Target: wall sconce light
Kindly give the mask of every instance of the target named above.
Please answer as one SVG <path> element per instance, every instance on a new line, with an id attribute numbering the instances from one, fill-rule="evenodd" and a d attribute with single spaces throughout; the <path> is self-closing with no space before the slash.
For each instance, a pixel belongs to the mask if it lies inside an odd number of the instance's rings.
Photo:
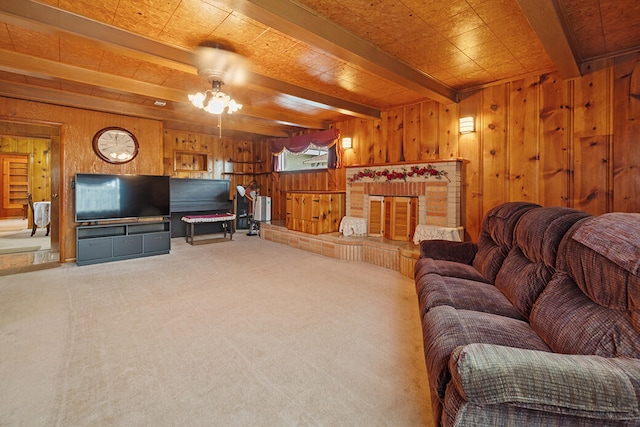
<path id="1" fill-rule="evenodd" d="M 346 138 L 342 138 L 341 144 L 343 149 L 347 149 L 352 148 L 352 138 L 344 137 Z"/>
<path id="2" fill-rule="evenodd" d="M 459 119 L 459 130 L 461 134 L 472 133 L 470 132 L 475 132 L 475 122 L 474 117 L 463 117 Z"/>

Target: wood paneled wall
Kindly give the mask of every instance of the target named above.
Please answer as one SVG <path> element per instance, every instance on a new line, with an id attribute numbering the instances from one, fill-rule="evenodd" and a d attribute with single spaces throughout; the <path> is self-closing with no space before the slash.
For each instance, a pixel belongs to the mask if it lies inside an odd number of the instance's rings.
<path id="1" fill-rule="evenodd" d="M 342 166 L 368 165 L 450 158 L 463 158 L 463 181 L 462 219 L 468 240 L 477 240 L 483 216 L 490 208 L 507 201 L 529 201 L 546 206 L 566 206 L 597 214 L 615 211 L 640 213 L 640 54 L 620 59 L 616 64 L 572 81 L 563 81 L 555 74 L 536 76 L 489 87 L 465 95 L 460 104 L 442 105 L 432 101 L 386 111 L 380 120 L 354 119 L 334 124 L 341 134 L 352 138 L 353 147 L 342 154 Z M 283 193 L 293 189 L 340 190 L 346 187 L 343 169 L 319 173 L 281 173 L 273 176 L 271 190 L 274 219 L 284 219 Z M 477 132 L 462 135 L 458 134 L 458 117 L 475 116 Z"/>
<path id="2" fill-rule="evenodd" d="M 32 195 L 33 201 L 42 201 L 51 199 L 50 176 L 50 139 L 3 135 L 0 129 L 0 153 L 7 154 L 15 154 L 26 155 L 28 159 L 29 191 Z M 10 134 L 15 136 L 15 131 Z"/>
<path id="3" fill-rule="evenodd" d="M 453 158 L 463 158 L 463 181 L 462 217 L 468 240 L 477 240 L 482 219 L 487 210 L 504 201 L 527 200 L 544 205 L 570 206 L 595 214 L 613 211 L 640 212 L 640 53 L 619 59 L 617 63 L 572 81 L 563 81 L 553 74 L 532 77 L 497 85 L 466 94 L 459 104 L 444 105 L 431 101 L 385 111 L 379 120 L 353 119 L 335 123 L 341 134 L 353 138 L 353 148 L 341 153 L 342 166 L 373 165 Z M 162 174 L 183 177 L 230 179 L 232 189 L 256 179 L 261 188 L 261 194 L 272 197 L 272 218 L 276 220 L 285 218 L 285 192 L 292 190 L 346 190 L 345 168 L 324 171 L 273 173 L 267 141 L 242 141 L 166 129 L 157 121 L 0 97 L 0 122 L 17 122 L 51 127 L 56 130 L 51 146 L 51 191 L 59 193 L 58 226 L 62 261 L 75 259 L 75 231 L 72 182 L 75 172 Z M 140 153 L 134 161 L 121 165 L 110 165 L 100 160 L 92 151 L 91 140 L 96 131 L 108 126 L 120 126 L 131 130 L 140 142 Z M 206 153 L 206 170 L 177 166 L 175 151 Z M 475 116 L 477 132 L 464 135 L 458 134 L 458 117 Z"/>
<path id="4" fill-rule="evenodd" d="M 230 200 L 234 199 L 236 185 L 247 186 L 253 180 L 257 181 L 263 195 L 267 195 L 269 184 L 269 177 L 271 168 L 270 157 L 265 145 L 246 140 L 240 140 L 204 134 L 165 129 L 163 141 L 164 147 L 163 163 L 165 175 L 180 178 L 213 179 L 225 179 L 230 181 Z M 189 156 L 184 153 L 191 153 L 197 157 L 195 161 L 199 164 L 200 156 L 206 156 L 207 167 L 203 171 L 177 160 L 179 155 L 184 159 L 189 160 Z"/>
<path id="5" fill-rule="evenodd" d="M 0 97 L 0 122 L 21 123 L 28 127 L 31 123 L 36 133 L 44 126 L 55 128 L 54 136 L 51 145 L 51 174 L 52 220 L 56 222 L 52 229 L 52 249 L 60 242 L 60 254 L 62 262 L 75 259 L 74 195 L 71 184 L 76 172 L 127 174 L 162 174 L 162 122 L 99 112 Z M 107 126 L 119 126 L 130 130 L 136 135 L 140 146 L 138 156 L 131 162 L 121 165 L 108 164 L 97 157 L 92 148 L 92 140 L 94 133 Z"/>

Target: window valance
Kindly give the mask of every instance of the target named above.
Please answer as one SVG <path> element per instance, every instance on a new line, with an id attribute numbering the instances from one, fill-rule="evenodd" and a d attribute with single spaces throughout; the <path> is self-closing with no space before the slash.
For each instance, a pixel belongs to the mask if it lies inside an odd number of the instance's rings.
<path id="1" fill-rule="evenodd" d="M 329 129 L 325 130 L 303 135 L 293 137 L 276 139 L 272 140 L 270 146 L 271 151 L 274 156 L 281 154 L 285 149 L 293 153 L 300 153 L 304 151 L 312 145 L 318 147 L 331 147 L 336 144 L 339 137 L 339 131 L 336 129 Z"/>

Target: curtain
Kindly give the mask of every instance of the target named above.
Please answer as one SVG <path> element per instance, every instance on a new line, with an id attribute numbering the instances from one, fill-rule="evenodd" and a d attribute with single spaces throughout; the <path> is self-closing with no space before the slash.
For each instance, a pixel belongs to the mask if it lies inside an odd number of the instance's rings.
<path id="1" fill-rule="evenodd" d="M 325 130 L 303 135 L 287 138 L 275 139 L 271 141 L 270 148 L 273 155 L 276 156 L 282 153 L 285 149 L 293 153 L 301 153 L 313 145 L 317 147 L 331 147 L 335 145 L 339 137 L 339 131 L 336 129 L 328 129 Z"/>
<path id="2" fill-rule="evenodd" d="M 339 162 L 340 156 L 338 152 L 339 146 L 337 143 L 340 135 L 338 129 L 328 129 L 326 130 L 288 138 L 284 138 L 272 140 L 270 144 L 270 149 L 273 155 L 273 171 L 281 171 L 281 164 L 279 155 L 285 150 L 294 153 L 302 153 L 311 146 L 324 147 L 328 147 L 328 169 L 340 168 Z"/>

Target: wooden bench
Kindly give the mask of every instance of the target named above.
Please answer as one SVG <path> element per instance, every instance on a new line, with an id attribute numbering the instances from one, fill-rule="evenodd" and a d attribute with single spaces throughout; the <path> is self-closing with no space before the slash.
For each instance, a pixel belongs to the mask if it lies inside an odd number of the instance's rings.
<path id="1" fill-rule="evenodd" d="M 234 223 L 236 216 L 235 214 L 227 213 L 218 213 L 220 214 L 196 215 L 191 215 L 183 216 L 182 219 L 187 225 L 185 234 L 187 243 L 192 245 L 212 242 L 220 239 L 195 240 L 195 225 L 199 224 L 217 222 L 223 222 L 224 238 L 226 239 L 228 231 L 229 235 L 229 240 L 232 240 L 234 229 Z"/>

